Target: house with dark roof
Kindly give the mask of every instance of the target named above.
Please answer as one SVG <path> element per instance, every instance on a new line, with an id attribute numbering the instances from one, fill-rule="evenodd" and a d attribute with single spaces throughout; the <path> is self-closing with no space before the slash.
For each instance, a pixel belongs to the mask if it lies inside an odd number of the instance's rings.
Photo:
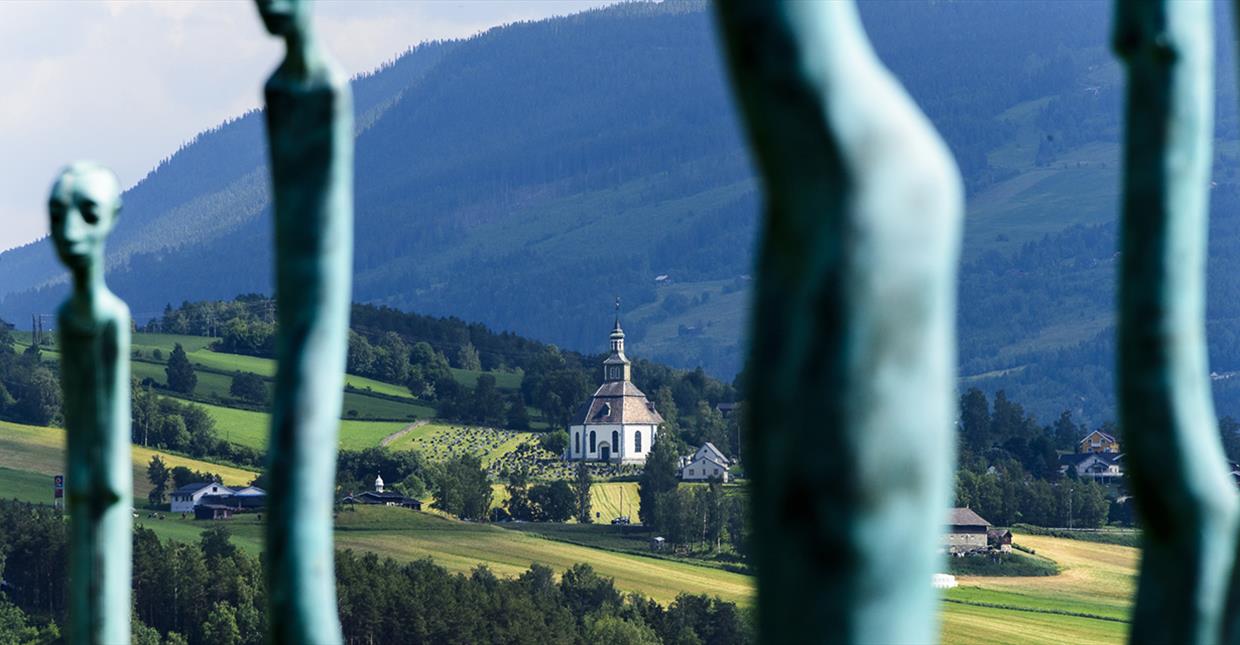
<path id="1" fill-rule="evenodd" d="M 265 509 L 267 500 L 267 493 L 259 488 L 251 486 L 229 494 L 203 495 L 195 506 L 195 510 L 205 505 L 228 509 L 233 513 L 260 512 Z"/>
<path id="2" fill-rule="evenodd" d="M 611 353 L 603 362 L 604 381 L 594 394 L 578 411 L 569 429 L 570 442 L 565 454 L 568 460 L 605 462 L 631 464 L 644 464 L 663 419 L 643 392 L 631 382 L 631 363 L 624 353 L 625 335 L 618 318 L 610 335 Z"/>
<path id="3" fill-rule="evenodd" d="M 217 482 L 197 482 L 182 486 L 174 490 L 171 495 L 171 511 L 175 513 L 191 513 L 203 497 L 209 495 L 232 495 L 234 490 Z"/>
<path id="4" fill-rule="evenodd" d="M 397 506 L 421 511 L 422 505 L 420 500 L 409 498 L 398 492 L 392 491 L 385 491 L 385 486 L 381 476 L 377 476 L 375 483 L 375 490 L 363 492 L 359 494 L 351 494 L 341 499 L 342 503 L 354 504 Z"/>
<path id="5" fill-rule="evenodd" d="M 945 548 L 948 553 L 955 554 L 961 554 L 973 551 L 986 549 L 988 545 L 988 532 L 993 525 L 969 508 L 950 508 L 945 537 Z"/>
<path id="6" fill-rule="evenodd" d="M 710 442 L 706 442 L 692 457 L 681 457 L 679 473 L 681 479 L 687 481 L 699 481 L 717 479 L 727 482 L 730 477 L 729 471 L 731 462 L 719 449 Z"/>
<path id="7" fill-rule="evenodd" d="M 1123 477 L 1123 454 L 1107 452 L 1086 452 L 1061 455 L 1059 460 L 1061 473 L 1067 474 L 1073 470 L 1078 477 L 1092 479 L 1101 483 L 1107 483 Z"/>

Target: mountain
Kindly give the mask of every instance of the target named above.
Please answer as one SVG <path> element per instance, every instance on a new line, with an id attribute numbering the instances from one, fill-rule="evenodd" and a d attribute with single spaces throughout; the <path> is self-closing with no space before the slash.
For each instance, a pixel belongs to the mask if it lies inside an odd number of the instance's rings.
<path id="1" fill-rule="evenodd" d="M 730 378 L 739 371 L 760 198 L 704 3 L 672 2 L 630 3 L 556 19 L 498 27 L 470 39 L 421 45 L 353 84 L 358 112 L 355 298 L 362 302 L 472 320 L 578 350 L 595 351 L 597 330 L 608 323 L 614 298 L 620 296 L 633 354 Z M 941 1 L 861 3 L 862 17 L 878 52 L 938 127 L 958 158 L 968 191 L 960 312 L 962 385 L 1005 390 L 1044 420 L 1065 409 L 1093 422 L 1111 418 L 1112 317 L 1122 74 L 1107 45 L 1110 8 L 1098 2 L 967 3 Z M 252 112 L 199 135 L 125 194 L 125 212 L 109 252 L 109 281 L 140 319 L 157 315 L 165 304 L 271 291 L 270 210 L 261 115 Z M 1231 322 L 1240 319 L 1240 270 L 1240 182 L 1234 169 L 1240 153 L 1229 18 L 1218 9 L 1218 142 L 1210 271 L 1211 352 L 1221 412 L 1240 415 L 1240 367 L 1240 344 Z M 63 275 L 43 242 L 0 254 L 0 316 L 19 322 L 53 310 L 64 293 Z"/>

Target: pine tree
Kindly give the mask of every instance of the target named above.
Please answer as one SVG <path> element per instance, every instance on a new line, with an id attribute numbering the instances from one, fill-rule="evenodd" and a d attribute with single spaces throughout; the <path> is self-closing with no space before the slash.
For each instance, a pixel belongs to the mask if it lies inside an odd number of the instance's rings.
<path id="1" fill-rule="evenodd" d="M 674 442 L 666 439 L 656 439 L 651 449 L 639 481 L 639 517 L 645 526 L 655 526 L 659 524 L 658 498 L 661 494 L 676 489 L 678 484 L 677 471 L 678 456 L 674 446 Z"/>
<path id="2" fill-rule="evenodd" d="M 197 383 L 197 376 L 182 346 L 178 343 L 174 347 L 165 370 L 167 378 L 167 385 L 171 390 L 185 394 L 192 393 Z"/>
<path id="3" fill-rule="evenodd" d="M 153 487 L 149 494 L 149 500 L 152 505 L 157 505 L 162 504 L 170 473 L 165 463 L 159 455 L 154 455 L 148 464 L 147 473 L 148 479 Z"/>

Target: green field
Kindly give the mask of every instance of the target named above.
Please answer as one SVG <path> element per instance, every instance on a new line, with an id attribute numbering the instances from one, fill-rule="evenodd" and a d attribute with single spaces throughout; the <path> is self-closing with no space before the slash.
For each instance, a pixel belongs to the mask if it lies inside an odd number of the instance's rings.
<path id="1" fill-rule="evenodd" d="M 1063 570 L 1057 576 L 987 578 L 960 576 L 958 588 L 947 591 L 943 611 L 943 642 L 948 643 L 1119 643 L 1124 641 L 1129 626 L 1125 621 L 1131 609 L 1139 552 L 1136 548 L 1068 539 L 1018 534 L 1014 539 L 1017 543 L 1034 549 L 1040 555 L 1054 560 Z M 1074 616 L 1069 614 L 1086 614 L 1091 617 Z"/>
<path id="2" fill-rule="evenodd" d="M 513 525 L 509 528 L 444 519 L 436 515 L 393 508 L 360 507 L 338 513 L 336 537 L 337 547 L 372 551 L 404 562 L 428 556 L 449 570 L 465 572 L 482 563 L 501 575 L 516 575 L 536 561 L 561 571 L 576 562 L 588 562 L 605 575 L 615 578 L 618 588 L 643 593 L 667 603 L 679 592 L 708 593 L 744 604 L 751 603 L 753 583 L 750 577 L 724 570 L 717 564 L 655 558 L 641 554 L 640 530 L 606 525 Z M 1131 547 L 1052 537 L 1018 534 L 1015 541 L 1058 563 L 1060 575 L 1027 578 L 959 576 L 960 587 L 947 591 L 942 608 L 942 636 L 945 643 L 1119 643 L 1125 638 L 1139 552 Z M 63 471 L 63 430 L 0 423 L 0 497 L 42 502 L 50 501 L 50 476 Z M 174 518 L 159 520 L 142 517 L 138 522 L 165 537 L 192 541 L 210 523 Z M 596 508 L 613 513 L 620 509 L 621 490 L 626 504 L 637 496 L 634 483 L 608 482 L 594 485 Z M 167 463 L 220 473 L 230 486 L 247 483 L 255 473 L 159 452 Z M 239 545 L 255 553 L 260 549 L 262 528 L 256 517 L 246 516 L 229 521 Z M 149 489 L 144 466 L 157 451 L 133 447 L 135 498 L 141 500 Z"/>
<path id="3" fill-rule="evenodd" d="M 266 449 L 270 428 L 270 416 L 266 413 L 199 403 L 216 422 L 219 439 L 261 450 Z M 343 420 L 340 425 L 339 447 L 348 450 L 358 450 L 378 446 L 383 438 L 406 427 L 407 422 L 389 422 L 350 420 Z"/>
<path id="4" fill-rule="evenodd" d="M 751 578 L 711 567 L 600 550 L 552 540 L 491 525 L 456 521 L 430 514 L 394 508 L 362 506 L 338 513 L 335 535 L 336 548 L 372 552 L 404 562 L 431 556 L 435 563 L 455 572 L 467 572 L 483 563 L 498 575 L 513 576 L 522 573 L 533 563 L 542 563 L 560 572 L 579 562 L 589 563 L 601 574 L 615 579 L 618 589 L 642 593 L 665 603 L 670 602 L 681 592 L 704 593 L 742 604 L 751 603 L 753 584 Z M 199 532 L 213 525 L 224 524 L 233 530 L 235 543 L 251 552 L 260 550 L 263 528 L 254 516 L 238 516 L 232 520 L 218 523 L 170 518 L 163 520 L 142 519 L 140 523 L 163 537 L 187 541 L 196 540 Z"/>
<path id="5" fill-rule="evenodd" d="M 51 502 L 50 476 L 64 472 L 64 431 L 58 428 L 36 427 L 0 422 L 0 498 L 16 498 L 26 501 Z M 257 473 L 242 469 L 210 463 L 157 450 L 132 446 L 134 495 L 140 505 L 151 488 L 146 476 L 146 467 L 152 457 L 158 453 L 169 467 L 185 466 L 195 470 L 220 474 L 227 485 L 244 485 L 253 480 Z"/>

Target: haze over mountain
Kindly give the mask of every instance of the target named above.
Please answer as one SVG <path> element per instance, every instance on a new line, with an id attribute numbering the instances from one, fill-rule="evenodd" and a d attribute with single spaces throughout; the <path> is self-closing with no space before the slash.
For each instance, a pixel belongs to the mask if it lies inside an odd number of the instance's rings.
<path id="1" fill-rule="evenodd" d="M 745 309 L 760 200 L 705 7 L 700 3 L 625 4 L 565 18 L 498 28 L 466 41 L 426 44 L 354 84 L 358 118 L 355 300 L 476 321 L 575 349 L 597 351 L 610 322 L 612 299 L 620 295 L 633 354 L 730 378 L 741 369 Z M 1006 390 L 1046 421 L 1064 408 L 1095 422 L 1112 417 L 1112 314 L 1122 76 L 1107 47 L 1109 8 L 1105 3 L 870 3 L 861 10 L 877 50 L 950 142 L 970 192 L 959 315 L 962 386 Z M 270 212 L 261 115 L 253 112 L 201 135 L 125 194 L 124 216 L 109 250 L 110 283 L 143 321 L 170 303 L 271 291 Z M 1212 366 L 1224 375 L 1240 369 L 1240 230 L 1236 93 L 1229 51 L 1219 57 L 1218 144 L 1213 201 L 1210 300 Z M 63 274 L 45 242 L 0 254 L 0 317 L 20 323 L 53 310 L 64 294 Z M 1240 415 L 1240 378 L 1215 380 L 1221 413 Z M 1219 29 L 1231 27 L 1220 8 Z"/>

